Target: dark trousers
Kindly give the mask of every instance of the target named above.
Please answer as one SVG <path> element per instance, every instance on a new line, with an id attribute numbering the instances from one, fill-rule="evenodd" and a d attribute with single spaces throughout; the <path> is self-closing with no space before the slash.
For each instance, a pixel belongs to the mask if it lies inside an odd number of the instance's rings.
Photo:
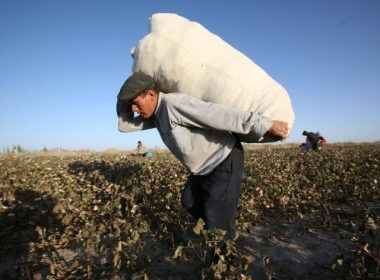
<path id="1" fill-rule="evenodd" d="M 238 201 L 240 196 L 241 184 L 243 174 L 244 162 L 244 152 L 241 144 L 238 140 L 229 156 L 222 162 L 210 173 L 206 175 L 200 176 L 193 175 L 189 176 L 188 180 L 182 192 L 181 203 L 191 215 L 197 219 L 202 218 L 205 222 L 208 229 L 212 229 L 216 228 L 226 230 L 231 238 L 235 235 L 235 223 Z"/>

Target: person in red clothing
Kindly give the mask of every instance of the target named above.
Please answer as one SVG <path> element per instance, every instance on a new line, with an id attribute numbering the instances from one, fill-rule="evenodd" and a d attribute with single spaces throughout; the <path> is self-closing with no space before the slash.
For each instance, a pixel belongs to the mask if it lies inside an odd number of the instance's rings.
<path id="1" fill-rule="evenodd" d="M 324 144 L 326 143 L 326 139 L 322 136 L 321 136 L 319 132 L 315 133 L 318 135 L 318 141 L 319 139 L 318 145 L 318 149 L 321 150 L 323 145 Z"/>

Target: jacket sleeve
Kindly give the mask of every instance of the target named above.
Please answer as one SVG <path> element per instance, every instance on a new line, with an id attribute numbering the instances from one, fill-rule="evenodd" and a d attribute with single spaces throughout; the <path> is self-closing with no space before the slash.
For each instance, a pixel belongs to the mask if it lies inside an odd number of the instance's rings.
<path id="1" fill-rule="evenodd" d="M 264 116 L 261 116 L 253 112 L 247 112 L 231 107 L 210 102 L 206 102 L 199 99 L 184 95 L 183 94 L 181 102 L 177 103 L 175 106 L 173 114 L 177 114 L 176 119 L 180 125 L 228 131 L 239 134 L 247 134 L 253 131 L 256 135 L 263 136 L 269 129 L 272 125 L 272 120 Z"/>
<path id="2" fill-rule="evenodd" d="M 149 119 L 145 119 L 140 116 L 133 118 L 133 113 L 130 109 L 129 106 L 124 106 L 118 102 L 117 103 L 117 109 L 116 107 L 118 118 L 118 130 L 121 132 L 130 132 L 149 129 L 155 127 L 155 125 L 153 121 Z"/>

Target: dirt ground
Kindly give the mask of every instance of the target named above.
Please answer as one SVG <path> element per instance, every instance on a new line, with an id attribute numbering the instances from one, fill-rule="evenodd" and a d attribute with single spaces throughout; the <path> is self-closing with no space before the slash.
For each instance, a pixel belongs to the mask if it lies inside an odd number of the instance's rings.
<path id="1" fill-rule="evenodd" d="M 352 243 L 349 238 L 343 237 L 345 232 L 337 232 L 332 230 L 318 229 L 309 229 L 306 232 L 298 222 L 290 223 L 285 223 L 270 227 L 264 227 L 260 226 L 252 228 L 249 232 L 242 232 L 237 242 L 237 246 L 244 252 L 253 257 L 253 261 L 252 266 L 249 271 L 255 279 L 267 279 L 271 277 L 275 279 L 336 279 L 330 268 L 339 254 L 343 252 L 348 252 L 354 248 Z"/>
<path id="2" fill-rule="evenodd" d="M 330 229 L 321 227 L 317 218 L 309 216 L 292 222 L 287 221 L 282 218 L 272 220 L 265 225 L 257 225 L 245 230 L 241 230 L 235 244 L 238 251 L 249 260 L 250 265 L 245 275 L 251 279 L 337 279 L 337 273 L 331 268 L 340 256 L 349 255 L 351 251 L 358 249 L 352 234 L 344 229 Z M 160 241 L 147 238 L 145 252 L 152 257 L 152 262 L 144 271 L 149 275 L 149 279 L 200 279 L 201 263 L 196 262 L 179 265 L 171 260 L 175 249 Z M 69 265 L 76 261 L 81 262 L 84 251 L 81 247 L 71 248 L 52 250 L 44 258 L 53 262 L 60 262 Z M 19 258 L 0 263 L 0 275 L 6 271 L 12 271 L 13 266 L 19 268 L 28 263 L 28 260 Z M 46 279 L 42 276 L 48 275 L 49 269 L 45 267 L 31 273 L 32 279 Z M 113 256 L 99 256 L 98 263 L 105 262 Z M 130 279 L 123 273 L 117 275 L 112 279 Z M 16 279 L 19 272 L 10 273 L 6 279 Z M 374 211 L 380 210 L 380 204 L 372 206 Z M 145 275 L 136 273 L 133 279 L 137 279 Z M 112 239 L 107 241 L 112 244 Z M 161 272 L 155 275 L 155 271 Z M 380 279 L 377 275 L 374 279 Z"/>

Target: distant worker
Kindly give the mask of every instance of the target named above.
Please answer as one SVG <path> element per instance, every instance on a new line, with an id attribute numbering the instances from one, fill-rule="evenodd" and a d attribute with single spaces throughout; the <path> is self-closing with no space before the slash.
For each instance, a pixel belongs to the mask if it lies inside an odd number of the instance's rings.
<path id="1" fill-rule="evenodd" d="M 244 151 L 240 142 L 233 133 L 246 134 L 253 132 L 260 137 L 267 134 L 279 140 L 284 139 L 288 136 L 288 127 L 287 123 L 270 119 L 252 112 L 246 112 L 230 107 L 201 100 L 182 93 L 162 93 L 157 90 L 153 78 L 142 73 L 135 73 L 126 80 L 118 95 L 117 112 L 119 119 L 119 131 L 124 132 L 129 132 L 156 127 L 163 141 L 171 152 L 187 167 L 191 174 L 182 192 L 181 202 L 187 211 L 196 219 L 201 218 L 205 221 L 207 229 L 225 229 L 232 240 L 235 236 L 235 221 L 242 180 L 244 164 Z M 134 112 L 138 113 L 139 117 L 134 117 Z"/>
<path id="2" fill-rule="evenodd" d="M 306 136 L 306 142 L 300 145 L 301 151 L 305 152 L 312 151 L 310 150 L 316 151 L 320 150 L 320 141 L 325 141 L 325 139 L 321 136 L 319 132 L 314 133 L 314 132 L 303 131 L 302 135 Z"/>
<path id="3" fill-rule="evenodd" d="M 151 158 L 153 156 L 152 152 L 148 151 L 148 149 L 144 144 L 143 145 L 141 141 L 138 141 L 137 150 L 138 155 L 142 156 L 143 157 Z"/>

